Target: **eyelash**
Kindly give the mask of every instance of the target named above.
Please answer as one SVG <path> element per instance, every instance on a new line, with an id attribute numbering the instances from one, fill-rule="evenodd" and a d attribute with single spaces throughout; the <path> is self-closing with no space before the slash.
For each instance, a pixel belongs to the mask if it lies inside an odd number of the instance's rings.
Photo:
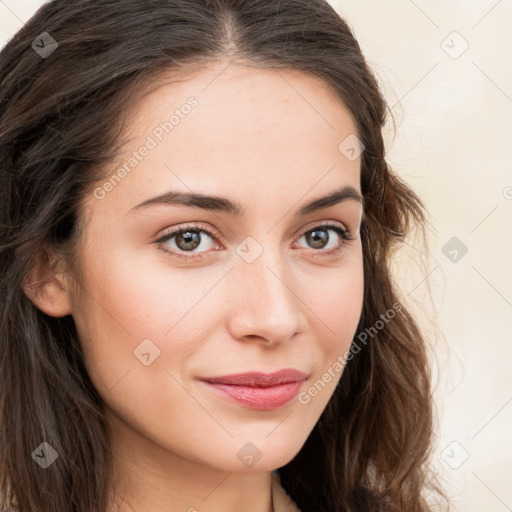
<path id="1" fill-rule="evenodd" d="M 182 259 L 191 260 L 202 259 L 201 253 L 188 253 L 191 255 L 186 255 L 170 249 L 163 244 L 177 235 L 189 231 L 200 232 L 205 233 L 213 239 L 217 236 L 203 226 L 195 224 L 188 224 L 164 235 L 154 242 L 164 252 Z M 314 256 L 322 256 L 326 257 L 336 255 L 344 250 L 347 243 L 355 239 L 349 230 L 341 228 L 340 226 L 330 223 L 324 223 L 302 232 L 299 238 L 312 231 L 326 229 L 331 229 L 337 232 L 340 236 L 342 240 L 337 247 L 327 250 L 313 250 Z"/>

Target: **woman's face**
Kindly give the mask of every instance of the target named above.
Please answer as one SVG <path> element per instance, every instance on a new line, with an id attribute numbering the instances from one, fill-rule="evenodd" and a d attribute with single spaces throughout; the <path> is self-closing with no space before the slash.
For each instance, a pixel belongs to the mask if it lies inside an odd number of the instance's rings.
<path id="1" fill-rule="evenodd" d="M 363 302 L 363 272 L 360 227 L 362 206 L 355 194 L 342 193 L 338 201 L 315 202 L 347 187 L 360 194 L 360 164 L 353 120 L 339 100 L 316 78 L 298 72 L 247 67 L 223 62 L 194 73 L 184 81 L 168 81 L 138 99 L 126 129 L 133 136 L 122 157 L 112 169 L 110 181 L 100 182 L 82 206 L 85 234 L 78 261 L 84 284 L 72 293 L 71 305 L 91 380 L 105 401 L 109 421 L 128 458 L 139 461 L 149 454 L 159 463 L 180 461 L 234 472 L 267 471 L 287 464 L 303 445 L 333 393 L 341 375 L 341 363 L 356 330 Z M 305 380 L 264 390 L 252 387 L 214 386 L 200 379 L 250 372 L 272 373 L 286 368 L 303 372 Z M 173 203 L 173 193 L 181 195 L 189 204 Z M 218 199 L 185 199 L 194 193 Z M 344 241 L 343 230 L 348 230 L 354 240 Z M 170 232 L 184 228 L 186 232 L 172 236 Z"/>

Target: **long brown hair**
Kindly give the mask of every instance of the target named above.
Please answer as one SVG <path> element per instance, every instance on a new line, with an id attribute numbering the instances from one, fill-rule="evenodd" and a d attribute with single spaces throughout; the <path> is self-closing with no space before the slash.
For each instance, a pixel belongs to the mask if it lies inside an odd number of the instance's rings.
<path id="1" fill-rule="evenodd" d="M 303 512 L 392 511 L 430 511 L 425 497 L 432 432 L 432 404 L 429 366 L 424 338 L 404 303 L 384 328 L 376 329 L 384 314 L 399 302 L 390 271 L 390 257 L 414 225 L 423 226 L 426 211 L 417 195 L 391 170 L 386 161 L 382 132 L 389 108 L 349 26 L 325 0 L 55 0 L 44 4 L 0 52 L 0 473 L 0 509 L 27 512 L 105 512 L 112 473 L 110 445 L 100 397 L 89 378 L 82 359 L 82 350 L 71 315 L 55 319 L 38 310 L 23 291 L 23 283 L 36 258 L 51 249 L 73 261 L 81 230 L 78 220 L 80 202 L 99 180 L 107 178 L 101 170 L 116 157 L 128 102 L 162 72 L 183 70 L 226 57 L 265 67 L 298 70 L 316 75 L 332 88 L 353 115 L 364 150 L 361 156 L 361 185 L 365 206 L 361 230 L 365 281 L 364 305 L 353 347 L 357 346 L 325 411 L 297 456 L 279 470 L 282 484 Z M 45 441 L 58 453 L 58 461 L 43 471 L 32 455 Z"/>

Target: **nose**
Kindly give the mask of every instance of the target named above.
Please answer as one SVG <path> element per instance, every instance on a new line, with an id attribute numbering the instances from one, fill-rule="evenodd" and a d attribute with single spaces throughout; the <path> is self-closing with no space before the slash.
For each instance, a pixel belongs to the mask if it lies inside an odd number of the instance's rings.
<path id="1" fill-rule="evenodd" d="M 230 273 L 230 295 L 227 303 L 229 308 L 228 319 L 228 329 L 234 338 L 240 340 L 254 340 L 271 345 L 283 343 L 294 337 L 298 333 L 304 331 L 306 324 L 306 319 L 303 313 L 304 303 L 294 290 L 292 274 L 283 259 L 276 256 L 277 251 L 264 250 L 262 254 L 250 264 L 241 259 L 236 262 L 235 267 Z"/>

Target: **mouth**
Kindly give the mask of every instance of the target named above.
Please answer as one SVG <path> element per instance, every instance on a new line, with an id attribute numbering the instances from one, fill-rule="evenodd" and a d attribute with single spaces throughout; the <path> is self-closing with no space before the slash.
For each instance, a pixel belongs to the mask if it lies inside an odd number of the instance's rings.
<path id="1" fill-rule="evenodd" d="M 245 407 L 258 410 L 272 410 L 282 407 L 296 397 L 303 383 L 307 379 L 308 375 L 297 370 L 287 369 L 268 374 L 257 372 L 252 372 L 216 377 L 199 378 L 205 385 L 220 396 L 236 402 Z"/>

